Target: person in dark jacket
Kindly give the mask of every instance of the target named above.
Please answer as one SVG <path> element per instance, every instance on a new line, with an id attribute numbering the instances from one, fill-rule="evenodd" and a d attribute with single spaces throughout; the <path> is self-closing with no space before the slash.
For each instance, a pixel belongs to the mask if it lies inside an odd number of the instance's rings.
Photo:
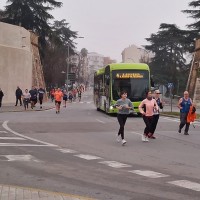
<path id="1" fill-rule="evenodd" d="M 42 105 L 45 92 L 45 91 L 41 86 L 38 91 L 39 100 L 40 104 L 40 109 L 42 109 Z"/>
<path id="2" fill-rule="evenodd" d="M 22 106 L 22 102 L 21 97 L 22 99 L 22 93 L 23 95 L 22 91 L 19 87 L 18 85 L 15 93 L 16 97 L 16 102 L 15 106 L 19 105 L 18 104 L 18 99 L 20 103 L 20 106 Z"/>
<path id="3" fill-rule="evenodd" d="M 3 91 L 2 91 L 0 87 L 0 108 L 2 105 L 2 99 L 4 95 Z"/>
<path id="4" fill-rule="evenodd" d="M 37 91 L 36 87 L 33 86 L 31 90 L 29 92 L 31 96 L 30 100 L 31 104 L 31 105 L 32 110 L 34 106 L 35 107 L 36 102 L 37 104 Z"/>

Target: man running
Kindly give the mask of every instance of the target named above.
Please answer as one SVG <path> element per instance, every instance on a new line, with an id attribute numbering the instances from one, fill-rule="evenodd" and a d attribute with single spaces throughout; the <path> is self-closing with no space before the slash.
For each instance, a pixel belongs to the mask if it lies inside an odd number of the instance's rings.
<path id="1" fill-rule="evenodd" d="M 185 135 L 189 135 L 188 130 L 189 132 L 189 129 L 190 123 L 187 122 L 187 118 L 190 108 L 191 104 L 192 106 L 192 101 L 190 97 L 189 99 L 189 95 L 188 91 L 185 91 L 184 93 L 184 97 L 180 98 L 178 103 L 178 107 L 180 110 L 180 123 L 178 133 L 181 133 L 181 129 L 185 126 L 184 136 Z"/>
<path id="2" fill-rule="evenodd" d="M 29 92 L 31 96 L 30 100 L 31 102 L 31 107 L 33 110 L 33 106 L 34 108 L 36 103 L 37 103 L 37 90 L 33 85 L 32 88 Z"/>
<path id="3" fill-rule="evenodd" d="M 60 107 L 62 100 L 63 94 L 60 88 L 58 88 L 54 94 L 55 103 L 56 107 L 56 114 L 60 113 Z"/>
<path id="4" fill-rule="evenodd" d="M 45 91 L 41 86 L 38 91 L 39 96 L 40 108 L 41 110 L 42 108 L 43 99 L 45 92 Z"/>

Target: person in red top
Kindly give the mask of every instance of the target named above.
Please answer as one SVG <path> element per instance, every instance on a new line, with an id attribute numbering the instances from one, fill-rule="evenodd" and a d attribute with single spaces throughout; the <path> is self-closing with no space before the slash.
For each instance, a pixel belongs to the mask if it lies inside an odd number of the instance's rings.
<path id="1" fill-rule="evenodd" d="M 62 101 L 63 95 L 63 94 L 60 88 L 58 88 L 54 94 L 55 103 L 56 107 L 56 114 L 60 113 L 60 106 Z"/>

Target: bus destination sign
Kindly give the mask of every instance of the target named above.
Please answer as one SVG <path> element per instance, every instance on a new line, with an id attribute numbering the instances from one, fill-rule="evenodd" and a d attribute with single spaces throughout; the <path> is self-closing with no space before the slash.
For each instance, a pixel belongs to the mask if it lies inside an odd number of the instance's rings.
<path id="1" fill-rule="evenodd" d="M 116 73 L 116 78 L 127 79 L 128 78 L 132 78 L 139 79 L 144 78 L 144 74 L 140 73 Z"/>

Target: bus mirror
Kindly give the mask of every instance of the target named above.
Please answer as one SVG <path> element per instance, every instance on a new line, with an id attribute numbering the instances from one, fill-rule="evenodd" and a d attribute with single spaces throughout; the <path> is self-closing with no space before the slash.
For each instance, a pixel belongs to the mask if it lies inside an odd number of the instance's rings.
<path id="1" fill-rule="evenodd" d="M 110 83 L 110 79 L 106 79 L 106 85 L 109 85 Z"/>

